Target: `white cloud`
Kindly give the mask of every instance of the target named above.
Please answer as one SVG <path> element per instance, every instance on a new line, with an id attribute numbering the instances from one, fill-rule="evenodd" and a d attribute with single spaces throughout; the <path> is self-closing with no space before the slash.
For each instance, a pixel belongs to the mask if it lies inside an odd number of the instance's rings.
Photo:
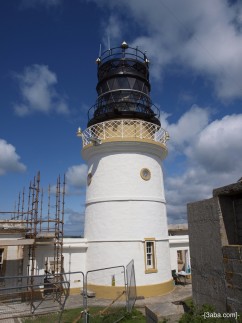
<path id="1" fill-rule="evenodd" d="M 25 68 L 23 74 L 15 74 L 15 77 L 18 82 L 23 103 L 15 104 L 14 108 L 16 114 L 20 116 L 24 116 L 29 114 L 35 112 L 49 113 L 50 111 L 54 111 L 59 114 L 68 114 L 69 110 L 64 98 L 56 91 L 55 87 L 57 84 L 57 79 L 56 74 L 49 70 L 48 66 L 36 64 Z"/>
<path id="2" fill-rule="evenodd" d="M 193 105 L 190 110 L 189 110 L 183 114 L 176 124 L 172 124 L 168 125 L 167 119 L 170 115 L 163 112 L 161 114 L 161 126 L 167 129 L 169 132 L 170 137 L 169 148 L 172 152 L 174 150 L 183 152 L 184 154 L 184 150 L 188 148 L 186 147 L 195 141 L 197 136 L 209 123 L 210 111 L 207 107 L 207 109 L 201 108 L 196 105 Z"/>
<path id="3" fill-rule="evenodd" d="M 130 30 L 122 27 L 128 19 L 130 24 L 136 24 L 136 28 L 140 31 L 140 35 L 129 44 L 140 46 L 143 50 L 147 50 L 149 58 L 156 63 L 151 66 L 151 72 L 156 78 L 160 78 L 165 67 L 175 64 L 180 67 L 182 71 L 193 71 L 193 73 L 207 77 L 213 85 L 215 92 L 220 99 L 233 99 L 242 97 L 242 75 L 240 71 L 242 70 L 242 7 L 241 3 L 232 4 L 225 0 L 205 0 L 201 1 L 187 0 L 154 0 L 150 1 L 142 0 L 121 0 L 116 2 L 109 0 L 103 0 L 101 4 L 99 0 L 93 0 L 98 4 L 112 9 L 112 18 L 114 9 L 116 19 L 115 30 L 119 31 L 114 33 L 120 38 L 120 34 L 130 37 Z M 105 21 L 106 31 L 112 29 L 114 20 L 110 18 L 109 20 Z"/>
<path id="4" fill-rule="evenodd" d="M 119 18 L 120 17 L 115 14 L 111 14 L 108 20 L 108 24 L 107 22 L 104 23 L 103 21 L 103 27 L 105 30 L 105 32 L 102 41 L 105 46 L 105 48 L 114 47 L 112 46 L 116 47 L 117 46 L 113 44 L 113 41 L 120 40 L 122 33 L 123 26 Z M 106 27 L 107 25 L 107 29 Z"/>
<path id="5" fill-rule="evenodd" d="M 77 188 L 82 188 L 86 186 L 87 169 L 87 165 L 83 164 L 79 164 L 81 165 L 76 165 L 69 167 L 66 173 L 66 178 L 67 184 Z"/>
<path id="6" fill-rule="evenodd" d="M 241 168 L 242 164 L 242 151 L 241 147 L 242 129 L 242 114 L 226 116 L 223 119 L 214 121 L 205 128 L 199 135 L 193 148 L 191 146 L 187 152 L 189 157 L 199 162 L 207 172 L 212 173 L 230 172 L 238 171 L 242 172 Z"/>
<path id="7" fill-rule="evenodd" d="M 165 181 L 166 195 L 169 222 L 177 222 L 181 223 L 186 222 L 187 215 L 186 208 L 187 203 L 194 201 L 202 200 L 211 196 L 214 182 L 210 178 L 208 179 L 206 172 L 202 169 L 200 169 L 197 165 L 192 167 L 190 166 L 186 168 L 185 172 L 180 175 L 172 176 Z"/>
<path id="8" fill-rule="evenodd" d="M 176 174 L 170 176 L 165 180 L 166 188 L 166 197 L 168 204 L 168 213 L 171 222 L 184 222 L 186 219 L 186 204 L 190 202 L 212 197 L 212 189 L 218 187 L 232 183 L 238 180 L 242 175 L 242 151 L 240 142 L 242 137 L 242 114 L 226 116 L 209 123 L 209 110 L 204 110 L 198 107 L 193 107 L 180 118 L 176 124 L 167 125 L 168 132 L 173 133 L 175 139 L 173 143 L 171 142 L 172 150 L 172 158 L 168 156 L 166 164 L 173 163 L 174 170 L 180 166 L 182 170 L 178 170 Z M 185 134 L 182 135 L 183 130 L 186 129 Z M 198 121 L 201 116 L 201 122 Z"/>
<path id="9" fill-rule="evenodd" d="M 84 209 L 83 212 L 76 211 L 70 208 L 66 208 L 65 211 L 65 216 L 67 217 L 65 220 L 65 236 L 83 236 L 84 226 Z"/>
<path id="10" fill-rule="evenodd" d="M 26 166 L 18 160 L 21 158 L 19 156 L 16 152 L 16 150 L 14 146 L 8 143 L 4 140 L 0 138 L 0 175 L 4 175 L 7 172 L 22 172 L 26 170 Z"/>
<path id="11" fill-rule="evenodd" d="M 188 102 L 192 102 L 196 101 L 194 99 L 194 95 L 190 94 L 192 93 L 182 91 L 179 95 L 179 102 L 185 102 L 190 103 Z"/>
<path id="12" fill-rule="evenodd" d="M 168 124 L 167 118 L 171 116 L 171 114 L 167 113 L 166 112 L 161 110 L 160 113 L 160 119 L 161 127 L 166 130 L 168 126 L 169 122 Z M 156 106 L 159 107 L 160 110 L 160 107 L 158 105 Z"/>

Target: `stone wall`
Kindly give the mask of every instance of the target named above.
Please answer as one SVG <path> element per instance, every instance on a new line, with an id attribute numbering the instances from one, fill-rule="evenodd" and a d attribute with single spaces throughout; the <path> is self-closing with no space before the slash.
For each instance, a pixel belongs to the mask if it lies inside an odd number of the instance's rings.
<path id="1" fill-rule="evenodd" d="M 216 310 L 220 312 L 225 312 L 226 308 L 226 295 L 225 276 L 223 266 L 223 260 L 221 240 L 221 214 L 217 197 L 210 199 L 189 204 L 188 209 L 189 236 L 192 274 L 192 289 L 194 302 L 199 305 L 208 304 L 215 306 Z"/>
<path id="2" fill-rule="evenodd" d="M 223 253 L 223 261 L 225 272 L 226 287 L 227 301 L 227 310 L 230 312 L 237 312 L 242 313 L 242 246 L 236 245 L 232 245 L 228 246 L 224 246 L 222 249 Z"/>
<path id="3" fill-rule="evenodd" d="M 200 306 L 204 304 L 208 304 L 213 305 L 218 312 L 242 312 L 242 182 L 233 184 L 213 190 L 213 198 L 188 204 L 188 220 L 191 261 L 193 290 L 193 297 L 196 304 Z"/>

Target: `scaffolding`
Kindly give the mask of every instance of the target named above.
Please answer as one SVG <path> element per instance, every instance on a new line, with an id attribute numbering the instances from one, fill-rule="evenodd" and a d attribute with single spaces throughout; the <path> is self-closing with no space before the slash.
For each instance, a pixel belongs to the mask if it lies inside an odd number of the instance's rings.
<path id="1" fill-rule="evenodd" d="M 48 244 L 53 245 L 53 253 L 51 257 L 47 257 L 45 264 L 45 270 L 46 274 L 53 274 L 54 281 L 58 282 L 62 280 L 61 274 L 63 271 L 63 246 L 64 224 L 65 189 L 65 175 L 62 185 L 60 175 L 58 176 L 55 187 L 48 186 L 48 202 L 46 208 L 44 204 L 44 190 L 40 185 L 40 171 L 34 178 L 30 183 L 26 202 L 26 195 L 25 188 L 19 193 L 17 205 L 15 203 L 14 211 L 0 211 L 1 219 L 4 216 L 11 216 L 11 220 L 6 220 L 6 223 L 13 224 L 17 230 L 17 227 L 22 225 L 25 229 L 25 239 L 32 239 L 33 243 L 29 244 L 27 256 L 27 275 L 29 278 L 28 284 L 34 285 L 34 277 L 37 273 L 36 262 L 36 246 L 39 244 Z M 18 274 L 23 276 L 23 264 L 19 266 Z M 52 205 L 53 196 L 55 201 Z"/>

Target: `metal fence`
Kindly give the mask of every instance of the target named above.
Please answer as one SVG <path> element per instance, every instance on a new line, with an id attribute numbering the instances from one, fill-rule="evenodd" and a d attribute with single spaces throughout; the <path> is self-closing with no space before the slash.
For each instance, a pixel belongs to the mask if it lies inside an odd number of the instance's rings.
<path id="1" fill-rule="evenodd" d="M 135 304 L 136 299 L 137 297 L 136 286 L 135 273 L 134 264 L 134 260 L 133 260 L 126 266 L 126 270 L 127 288 L 126 292 L 127 298 L 127 311 L 130 312 L 131 312 Z"/>
<path id="2" fill-rule="evenodd" d="M 1 277 L 0 286 L 0 322 L 12 318 L 18 318 L 57 312 L 58 314 L 58 322 L 61 322 L 62 317 L 62 313 L 65 308 L 70 292 L 70 282 L 74 277 L 81 287 L 80 303 L 76 303 L 80 310 L 80 315 L 76 318 L 75 322 L 81 320 L 86 323 L 94 322 L 97 315 L 101 316 L 105 319 L 114 317 L 113 322 L 120 321 L 125 314 L 126 311 L 131 312 L 136 300 L 136 289 L 134 265 L 133 259 L 127 266 L 117 266 L 92 270 L 88 271 L 85 275 L 82 271 L 62 273 L 57 275 L 52 275 L 48 273 L 44 275 L 26 276 L 15 276 Z M 92 310 L 95 306 L 95 311 Z M 105 291 L 103 293 L 103 286 Z"/>
<path id="3" fill-rule="evenodd" d="M 91 270 L 86 273 L 86 282 L 85 286 L 86 290 L 86 295 L 88 295 L 88 289 L 96 291 L 96 296 L 99 300 L 96 304 L 91 298 L 86 297 L 85 311 L 85 315 L 84 322 L 94 322 L 97 316 L 102 316 L 104 320 L 109 317 L 110 322 L 110 317 L 114 317 L 113 322 L 119 321 L 123 316 L 126 310 L 126 283 L 125 266 L 114 266 L 112 267 L 102 268 Z M 93 307 L 96 305 L 100 306 L 100 310 L 96 309 L 94 313 L 89 309 L 89 305 Z M 108 299 L 104 300 L 106 296 Z M 100 302 L 100 297 L 102 299 Z"/>
<path id="4" fill-rule="evenodd" d="M 103 316 L 104 320 L 109 317 L 109 322 L 111 317 L 113 317 L 113 322 L 119 322 L 124 316 L 126 311 L 131 312 L 134 306 L 137 297 L 136 290 L 136 286 L 134 262 L 133 260 L 126 266 L 117 266 L 97 269 L 88 271 L 86 274 L 86 279 L 84 289 L 84 323 L 95 321 L 95 315 Z M 99 301 L 96 304 L 94 300 L 88 297 L 89 292 L 88 288 L 92 289 L 93 284 L 97 289 Z M 100 310 L 93 313 L 89 310 L 89 306 L 97 306 L 97 304 L 101 305 Z M 102 300 L 100 303 L 100 297 L 105 298 L 108 292 L 110 300 Z M 105 284 L 105 294 L 103 294 L 102 289 Z"/>
<path id="5" fill-rule="evenodd" d="M 46 275 L 24 276 L 9 276 L 1 277 L 0 300 L 0 320 L 5 320 L 11 318 L 17 318 L 52 312 L 59 312 L 59 323 L 61 319 L 61 314 L 65 306 L 66 301 L 69 294 L 69 289 L 70 283 L 68 281 L 56 279 L 55 275 L 45 274 Z"/>

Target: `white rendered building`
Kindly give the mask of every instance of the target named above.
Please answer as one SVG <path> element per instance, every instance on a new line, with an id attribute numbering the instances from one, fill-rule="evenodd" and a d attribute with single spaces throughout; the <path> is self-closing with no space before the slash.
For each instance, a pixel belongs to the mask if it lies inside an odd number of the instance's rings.
<path id="1" fill-rule="evenodd" d="M 0 224 L 0 277 L 9 276 L 28 275 L 27 268 L 29 260 L 28 251 L 30 246 L 35 242 L 36 260 L 34 275 L 44 275 L 46 270 L 56 274 L 59 272 L 53 272 L 54 250 L 53 239 L 36 239 L 26 238 L 26 223 L 12 220 L 3 220 Z M 70 294 L 79 294 L 83 284 L 83 276 L 80 272 L 87 273 L 87 262 L 88 249 L 90 246 L 86 238 L 63 238 L 63 272 L 67 273 L 63 279 L 70 281 Z M 189 238 L 183 224 L 169 227 L 169 244 L 170 262 L 167 266 L 176 271 L 187 270 L 190 265 L 189 246 Z M 95 291 L 97 297 L 115 298 L 124 289 L 117 287 L 118 283 L 123 284 L 123 270 L 113 268 L 113 269 L 98 272 L 93 276 L 89 275 L 88 282 L 94 278 L 97 286 L 91 286 Z M 128 255 L 134 256 L 137 282 L 144 278 L 159 273 L 157 265 L 157 272 L 147 271 L 145 275 L 140 269 L 145 268 L 146 252 L 144 251 L 146 240 L 139 242 L 139 248 L 129 250 Z M 149 296 L 154 295 L 154 291 L 158 294 L 167 292 L 164 288 L 157 291 L 156 286 L 152 285 L 149 287 L 138 287 L 138 295 L 143 296 Z M 157 247 L 155 253 L 156 258 L 162 263 L 163 259 L 168 255 L 159 252 Z M 4 287 L 14 286 L 17 282 L 16 278 L 4 281 Z M 116 263 L 121 264 L 127 259 L 121 257 L 123 252 Z M 100 285 L 101 280 L 105 277 L 106 286 Z M 93 267 L 94 269 L 103 268 L 103 263 L 100 267 Z M 111 279 L 115 275 L 115 285 Z M 129 246 L 137 244 L 134 240 Z M 142 256 L 138 253 L 141 249 L 143 253 Z M 137 270 L 137 264 L 140 259 L 139 267 Z M 120 246 L 126 245 L 125 241 Z M 154 242 L 157 244 L 157 238 Z M 137 255 L 132 252 L 136 251 Z M 117 252 L 115 255 L 119 256 Z"/>

